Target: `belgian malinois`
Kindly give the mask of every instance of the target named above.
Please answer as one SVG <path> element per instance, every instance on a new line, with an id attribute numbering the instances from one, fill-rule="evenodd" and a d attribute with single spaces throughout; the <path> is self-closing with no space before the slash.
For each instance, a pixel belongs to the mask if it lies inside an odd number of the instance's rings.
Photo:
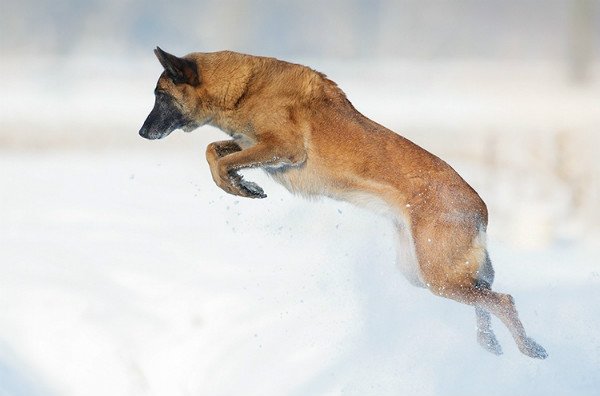
<path id="1" fill-rule="evenodd" d="M 368 207 L 386 215 L 394 222 L 398 237 L 399 266 L 409 281 L 415 285 L 428 288 L 434 294 L 474 306 L 476 311 L 478 341 L 488 351 L 501 355 L 501 347 L 491 327 L 490 311 L 507 326 L 522 353 L 535 358 L 546 358 L 547 354 L 543 347 L 527 336 L 518 316 L 512 296 L 491 291 L 494 273 L 486 247 L 487 207 L 478 194 L 447 163 L 403 137 L 374 122 L 356 110 L 341 89 L 324 75 L 307 67 L 270 58 L 247 55 L 228 51 L 209 53 L 192 53 L 179 58 L 158 48 L 154 52 L 164 69 L 155 88 L 155 105 L 138 133 L 146 139 L 161 139 L 176 129 L 189 131 L 206 124 L 218 127 L 232 139 L 211 143 L 207 148 L 206 155 L 214 182 L 227 193 L 250 198 L 266 198 L 262 188 L 239 175 L 238 171 L 247 168 L 261 168 L 293 193 L 309 196 L 324 196 Z"/>

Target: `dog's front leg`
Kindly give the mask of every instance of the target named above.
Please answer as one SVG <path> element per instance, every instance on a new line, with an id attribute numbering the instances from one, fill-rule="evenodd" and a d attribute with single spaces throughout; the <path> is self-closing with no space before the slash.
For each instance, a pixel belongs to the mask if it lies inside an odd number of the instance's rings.
<path id="1" fill-rule="evenodd" d="M 221 178 L 219 170 L 218 160 L 223 157 L 230 154 L 241 151 L 243 149 L 233 140 L 226 140 L 224 141 L 220 141 L 214 142 L 208 145 L 206 151 L 206 158 L 208 162 L 212 178 L 217 185 L 225 191 L 232 194 L 236 194 L 236 189 L 232 182 L 224 182 Z"/>
<path id="2" fill-rule="evenodd" d="M 255 198 L 265 198 L 266 196 L 262 188 L 254 183 L 244 180 L 238 171 L 245 168 L 252 168 L 268 166 L 290 165 L 298 162 L 300 156 L 292 154 L 290 150 L 286 150 L 281 146 L 269 143 L 261 142 L 247 149 L 236 151 L 226 150 L 228 154 L 220 156 L 219 151 L 223 146 L 221 141 L 216 144 L 211 144 L 207 149 L 207 159 L 210 166 L 213 179 L 218 186 L 228 193 L 244 197 Z"/>
<path id="3" fill-rule="evenodd" d="M 241 151 L 243 149 L 233 140 L 226 140 L 214 142 L 208 145 L 206 152 L 207 158 L 211 163 L 211 159 L 217 160 L 217 159 L 235 152 Z"/>

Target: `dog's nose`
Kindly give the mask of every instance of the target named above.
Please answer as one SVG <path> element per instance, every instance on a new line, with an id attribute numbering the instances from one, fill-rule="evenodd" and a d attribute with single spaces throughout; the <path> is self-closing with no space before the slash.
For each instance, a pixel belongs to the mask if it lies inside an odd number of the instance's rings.
<path id="1" fill-rule="evenodd" d="M 148 139 L 148 130 L 144 125 L 139 131 L 139 135 L 144 138 Z"/>

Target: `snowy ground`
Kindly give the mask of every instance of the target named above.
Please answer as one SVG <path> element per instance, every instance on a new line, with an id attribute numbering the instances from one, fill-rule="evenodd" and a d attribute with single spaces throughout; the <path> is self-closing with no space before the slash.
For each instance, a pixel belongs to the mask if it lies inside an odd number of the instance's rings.
<path id="1" fill-rule="evenodd" d="M 409 61 L 349 62 L 304 61 L 296 59 L 326 73 L 340 85 L 357 108 L 366 115 L 405 136 L 471 174 L 471 180 L 496 215 L 490 224 L 491 230 L 504 241 L 526 247 L 544 247 L 558 240 L 597 242 L 600 238 L 600 128 L 600 64 L 595 64 L 592 82 L 586 85 L 571 85 L 565 76 L 564 64 L 548 62 L 500 62 L 466 61 L 423 62 Z M 2 59 L 0 73 L 12 77 L 0 80 L 0 148 L 21 149 L 139 148 L 140 140 L 136 133 L 153 105 L 153 89 L 162 68 L 150 52 L 136 59 L 76 57 L 68 58 Z M 169 139 L 168 146 L 174 149 L 194 145 L 200 153 L 206 141 L 192 143 L 191 139 Z"/>
<path id="2" fill-rule="evenodd" d="M 203 146 L 218 135 L 210 130 L 204 136 L 176 134 L 161 142 L 140 141 L 138 149 L 51 151 L 1 151 L 0 160 L 0 395 L 355 395 L 469 395 L 594 395 L 600 387 L 600 248 L 597 243 L 558 243 L 529 251 L 491 241 L 491 253 L 497 272 L 495 289 L 513 293 L 528 332 L 549 350 L 550 357 L 543 362 L 520 355 L 505 328 L 493 322 L 506 354 L 498 358 L 482 350 L 475 341 L 474 310 L 411 287 L 395 268 L 391 228 L 384 219 L 343 203 L 331 201 L 308 202 L 295 198 L 257 171 L 247 175 L 261 184 L 269 196 L 266 200 L 246 200 L 227 195 L 213 185 L 203 155 Z M 182 140 L 188 141 L 188 149 L 180 149 Z"/>
<path id="3" fill-rule="evenodd" d="M 520 355 L 505 328 L 493 322 L 505 352 L 501 358 L 486 353 L 476 344 L 474 310 L 409 286 L 395 267 L 392 231 L 386 220 L 346 204 L 327 200 L 308 202 L 292 196 L 257 170 L 247 174 L 270 195 L 266 200 L 247 200 L 229 196 L 213 185 L 204 157 L 204 146 L 224 136 L 206 127 L 189 136 L 178 132 L 159 142 L 143 141 L 136 133 L 152 105 L 152 91 L 161 66 L 148 53 L 148 61 L 92 59 L 7 59 L 0 63 L 0 72 L 11 77 L 0 81 L 0 396 L 110 395 L 452 395 L 593 395 L 600 389 L 600 165 L 598 150 L 600 143 L 599 83 L 578 87 L 567 84 L 555 64 L 428 63 L 308 63 L 336 79 L 360 111 L 447 159 L 480 193 L 490 208 L 490 248 L 497 275 L 495 289 L 513 294 L 527 330 L 551 355 L 540 362 Z"/>

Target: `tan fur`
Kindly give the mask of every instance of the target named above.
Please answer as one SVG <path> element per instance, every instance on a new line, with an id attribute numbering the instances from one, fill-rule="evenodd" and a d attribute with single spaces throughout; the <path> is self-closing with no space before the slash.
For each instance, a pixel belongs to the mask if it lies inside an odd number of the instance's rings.
<path id="1" fill-rule="evenodd" d="M 261 167 L 292 192 L 306 196 L 325 196 L 375 208 L 395 222 L 404 251 L 401 256 L 417 265 L 413 272 L 408 268 L 402 269 L 413 284 L 427 286 L 433 293 L 478 307 L 479 339 L 488 337 L 485 342 L 495 342 L 484 311 L 490 311 L 500 317 L 509 327 L 523 352 L 533 357 L 545 357 L 525 335 L 512 304 L 512 299 L 478 286 L 480 272 L 486 260 L 485 233 L 488 217 L 487 207 L 480 197 L 447 163 L 403 137 L 367 118 L 357 111 L 334 82 L 307 67 L 270 58 L 227 52 L 193 53 L 183 58 L 196 64 L 200 84 L 174 83 L 165 72 L 158 81 L 157 89 L 168 92 L 177 101 L 183 113 L 198 125 L 210 124 L 229 134 L 234 140 L 213 143 L 207 147 L 207 157 L 214 182 L 228 193 L 243 196 L 256 196 L 245 188 L 237 171 L 242 168 Z"/>

